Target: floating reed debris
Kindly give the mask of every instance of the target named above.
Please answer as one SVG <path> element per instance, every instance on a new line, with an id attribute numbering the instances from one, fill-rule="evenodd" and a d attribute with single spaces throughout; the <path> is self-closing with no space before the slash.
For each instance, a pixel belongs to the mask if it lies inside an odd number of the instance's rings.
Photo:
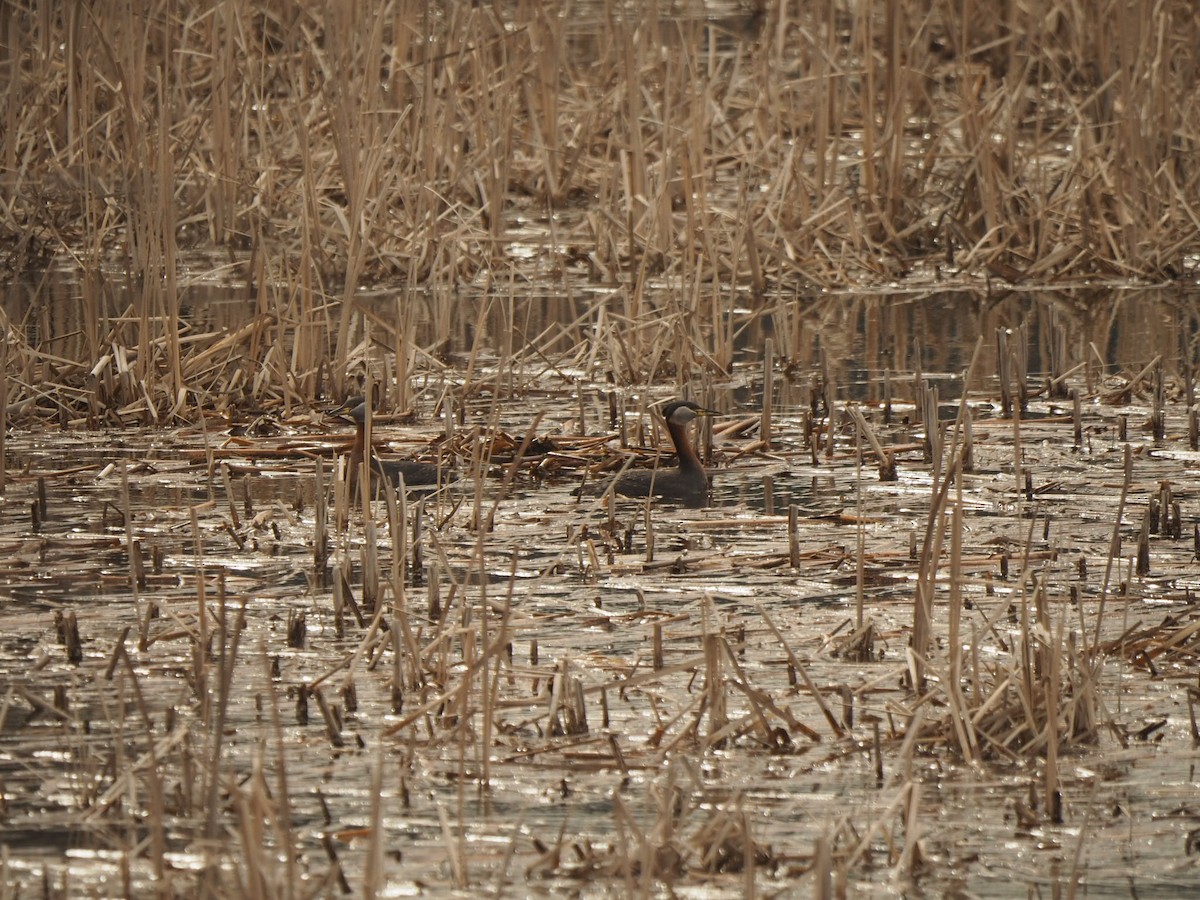
<path id="1" fill-rule="evenodd" d="M 788 516 L 765 516 L 752 492 L 705 511 L 642 507 L 620 515 L 653 528 L 654 559 L 621 556 L 629 542 L 616 506 L 587 509 L 571 497 L 572 472 L 614 452 L 571 434 L 519 441 L 499 426 L 514 410 L 487 396 L 455 433 L 478 478 L 421 503 L 390 492 L 356 505 L 323 465 L 342 445 L 294 433 L 213 449 L 214 479 L 227 497 L 145 513 L 145 497 L 169 478 L 206 497 L 203 466 L 172 469 L 169 447 L 157 446 L 156 468 L 127 466 L 126 486 L 85 484 L 113 507 L 103 583 L 118 601 L 87 617 L 88 637 L 104 650 L 90 682 L 86 654 L 71 685 L 29 683 L 10 695 L 6 724 L 26 716 L 71 726 L 82 709 L 129 710 L 180 742 L 154 757 L 139 738 L 140 766 L 120 785 L 100 771 L 94 793 L 117 799 L 136 789 L 160 810 L 162 840 L 149 835 L 131 870 L 157 873 L 174 833 L 208 834 L 213 857 L 249 877 L 289 879 L 282 856 L 237 851 L 250 838 L 283 847 L 333 885 L 396 884 L 412 866 L 424 879 L 494 885 L 500 870 L 636 882 L 654 872 L 687 884 L 733 875 L 740 891 L 806 886 L 809 862 L 750 814 L 761 804 L 742 781 L 787 770 L 776 804 L 783 816 L 802 800 L 805 820 L 834 834 L 837 878 L 863 878 L 883 838 L 893 866 L 917 867 L 909 827 L 941 839 L 943 826 L 920 816 L 921 753 L 934 762 L 964 759 L 980 770 L 1021 764 L 1037 774 L 1031 821 L 1074 823 L 1075 768 L 1062 765 L 1066 753 L 1089 765 L 1109 750 L 1110 735 L 1162 740 L 1152 721 L 1124 723 L 1099 672 L 1113 654 L 1129 662 L 1123 691 L 1185 669 L 1198 654 L 1187 601 L 1163 578 L 1133 578 L 1135 561 L 1114 553 L 1112 588 L 1088 577 L 1110 536 L 1134 537 L 1117 499 L 1113 453 L 1069 451 L 1074 422 L 1035 396 L 1021 422 L 1021 511 L 1010 509 L 1013 428 L 990 415 L 989 396 L 970 397 L 977 476 L 963 476 L 966 431 L 938 433 L 944 461 L 924 464 L 909 404 L 885 427 L 853 402 L 822 438 L 819 470 L 810 471 L 801 426 L 809 397 L 779 380 L 770 454 L 744 453 L 725 483 L 758 486 L 760 464 L 792 499 Z M 1168 459 L 1146 454 L 1153 435 L 1133 431 L 1125 495 L 1145 498 L 1139 514 L 1155 575 L 1186 565 L 1195 547 L 1173 545 L 1187 501 Z M 580 823 L 542 847 L 509 837 L 544 832 L 540 812 L 498 828 L 471 819 L 472 792 L 490 802 L 513 786 L 542 792 Z M 29 537 L 22 521 L 23 554 L 54 571 L 82 538 Z M 876 776 L 855 789 L 856 811 L 828 799 L 828 778 L 850 759 Z M 313 771 L 320 773 L 319 834 L 290 832 L 277 811 L 312 800 Z M 591 810 L 592 785 L 608 778 L 627 809 L 608 818 Z M 1139 596 L 1152 597 L 1179 617 L 1157 628 L 1137 624 Z M 862 467 L 871 455 L 903 460 L 903 481 L 880 481 Z M 348 751 L 376 743 L 390 772 L 375 802 L 361 799 L 377 777 L 371 755 Z M 394 803 L 435 825 L 400 834 L 388 825 Z M 1081 407 L 1081 426 L 1096 436 L 1113 412 L 1099 400 Z M 102 831 L 128 826 L 124 806 L 114 799 L 90 821 Z M 282 477 L 323 488 L 297 512 L 292 485 L 272 490 Z M 745 432 L 732 428 L 714 440 L 716 458 L 741 451 Z M 261 672 L 235 652 L 243 631 L 261 647 Z M 37 470 L 9 483 L 21 504 L 37 493 Z M 314 573 L 321 536 L 333 581 L 323 588 Z M 499 837 L 497 855 L 469 850 L 475 833 Z M 63 507 L 58 490 L 81 490 L 46 476 L 49 508 Z M 178 652 L 189 687 L 182 702 L 169 660 Z M 192 877 L 163 866 L 162 879 L 220 879 L 218 866 Z M 203 772 L 182 801 L 171 788 L 195 769 Z M 533 456 L 562 455 L 535 480 Z M 249 538 L 275 522 L 274 549 Z M 270 468 L 270 480 L 241 465 L 247 458 Z M 123 610 L 135 588 L 143 606 L 130 617 Z M 137 652 L 125 640 L 135 625 L 145 638 Z M 535 411 L 516 406 L 526 435 Z M 274 739 L 269 777 L 259 761 Z M 276 725 L 276 697 L 292 706 Z M 308 735 L 299 752 L 286 729 Z M 276 440 L 301 449 L 288 460 Z M 133 558 L 151 559 L 139 580 Z M 404 869 L 386 850 L 403 848 Z M 1167 392 L 1167 417 L 1180 414 Z"/>
<path id="2" fill-rule="evenodd" d="M 898 478 L 895 457 L 885 449 L 868 422 L 860 409 L 854 406 L 848 406 L 847 410 L 853 419 L 860 434 L 868 441 L 877 460 L 880 481 L 894 481 Z"/>

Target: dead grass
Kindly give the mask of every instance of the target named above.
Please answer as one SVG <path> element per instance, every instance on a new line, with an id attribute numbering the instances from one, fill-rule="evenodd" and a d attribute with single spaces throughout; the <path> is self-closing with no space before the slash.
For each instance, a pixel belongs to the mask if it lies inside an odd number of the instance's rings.
<path id="1" fill-rule="evenodd" d="M 626 381 L 730 363 L 729 287 L 758 299 L 850 285 L 1171 279 L 1185 272 L 1197 227 L 1195 167 L 1187 164 L 1200 131 L 1193 82 L 1197 24 L 1184 0 L 1150 5 L 1053 0 L 1017 6 L 900 3 L 872 9 L 772 3 L 719 20 L 663 8 L 661 18 L 603 2 L 569 10 L 521 1 L 483 8 L 403 2 L 316 7 L 231 1 L 207 16 L 171 0 L 143 7 L 103 3 L 80 8 L 5 6 L 6 73 L 0 148 L 0 265 L 23 277 L 48 264 L 77 268 L 84 291 L 86 344 L 56 373 L 62 386 L 88 393 L 93 413 L 140 408 L 149 422 L 186 415 L 236 391 L 290 402 L 342 391 L 362 341 L 402 351 L 399 376 L 411 359 L 407 337 L 370 328 L 357 289 L 385 283 L 452 299 L 463 285 L 492 289 L 519 280 L 592 281 L 619 289 L 596 338 L 612 372 Z M 263 319 L 221 349 L 189 343 L 179 315 L 182 259 L 247 288 Z M 129 298 L 120 324 L 100 300 L 113 284 Z M 94 372 L 104 392 L 71 368 Z"/>
<path id="2" fill-rule="evenodd" d="M 975 365 L 961 376 L 973 405 L 975 473 L 961 465 L 965 419 L 943 422 L 937 441 L 921 439 L 939 413 L 927 400 L 931 375 L 895 377 L 912 396 L 894 405 L 828 400 L 847 390 L 846 360 L 825 358 L 822 388 L 776 377 L 769 443 L 761 439 L 762 413 L 720 421 L 712 437 L 713 458 L 771 470 L 805 500 L 758 516 L 741 505 L 699 513 L 612 505 L 572 494 L 579 479 L 620 454 L 606 399 L 564 404 L 510 434 L 490 390 L 527 372 L 473 361 L 480 396 L 447 436 L 443 423 L 374 416 L 376 440 L 443 456 L 466 479 L 427 499 L 351 494 L 343 461 L 350 430 L 301 413 L 201 428 L 155 429 L 152 460 L 52 469 L 38 436 L 16 432 L 8 453 L 37 464 L 10 472 L 3 537 L 12 605 L 0 658 L 12 682 L 0 698 L 0 732 L 23 766 L 5 770 L 6 836 L 21 837 L 15 814 L 72 829 L 72 841 L 110 853 L 71 869 L 15 845 L 0 873 L 12 885 L 36 885 L 31 864 L 65 879 L 124 878 L 128 897 L 158 886 L 213 896 L 327 894 L 430 884 L 442 889 L 554 891 L 582 882 L 633 895 L 668 886 L 742 897 L 763 890 L 836 890 L 921 879 L 928 885 L 998 864 L 1000 843 L 1085 830 L 1105 847 L 1129 841 L 1130 823 L 1089 818 L 1131 783 L 1117 771 L 1159 738 L 1178 748 L 1195 730 L 1148 713 L 1150 696 L 1195 704 L 1187 685 L 1196 657 L 1195 604 L 1173 579 L 1189 577 L 1194 549 L 1174 510 L 1193 498 L 1169 468 L 1186 430 L 1183 382 L 1154 346 L 1091 386 L 1074 350 L 1065 355 L 1082 422 L 1055 398 L 1052 372 L 1011 379 L 1019 430 L 1000 416 L 998 348 L 1033 339 L 1020 325 L 1045 313 L 1017 302 L 958 309 L 976 333 Z M 837 298 L 796 311 L 814 345 L 871 316 L 880 330 L 874 380 L 922 321 L 911 304 Z M 1109 346 L 1086 313 L 1051 302 L 1067 347 Z M 631 407 L 624 420 L 628 445 L 654 444 L 654 433 Z M 954 789 L 981 791 L 966 802 L 977 836 L 963 833 Z M 1118 415 L 1147 422 L 1121 448 L 1113 425 Z M 1170 610 L 1139 622 L 1138 594 Z M 1134 568 L 1135 537 L 1147 545 L 1144 571 Z M 1158 439 L 1149 421 L 1161 407 L 1166 435 Z M 1068 449 L 1077 430 L 1098 446 Z"/>
<path id="3" fill-rule="evenodd" d="M 1011 286 L 1180 279 L 1194 266 L 1197 20 L 1186 2 L 771 4 L 717 22 L 692 9 L 507 4 L 341 3 L 324 8 L 232 0 L 208 11 L 162 1 L 0 7 L 4 81 L 0 138 L 0 264 L 27 293 L 2 313 L 0 451 L 13 458 L 10 424 L 61 431 L 148 424 L 172 446 L 168 458 L 86 464 L 5 467 L 7 578 L 38 593 L 5 622 L 22 667 L 0 702 L 0 722 L 61 763 L 4 773 L 0 804 L 67 827 L 82 845 L 106 844 L 125 895 L 185 884 L 202 896 L 292 896 L 394 887 L 393 816 L 423 816 L 420 870 L 461 891 L 537 879 L 603 879 L 632 895 L 683 882 L 751 895 L 765 879 L 805 878 L 830 896 L 884 859 L 899 884 L 926 871 L 923 764 L 1026 775 L 1039 802 L 1014 806 L 1019 828 L 1088 824 L 1078 778 L 1060 762 L 1112 736 L 1125 749 L 1162 728 L 1114 713 L 1105 665 L 1182 682 L 1198 657 L 1192 598 L 1154 579 L 1192 562 L 1171 477 L 1152 457 L 1187 415 L 1195 449 L 1193 314 L 1183 300 L 1170 339 L 1157 319 L 1123 346 L 1087 290 L 1045 300 L 1031 317 L 1004 307 Z M 570 495 L 567 487 L 659 453 L 648 403 L 672 390 L 698 396 L 762 395 L 762 409 L 703 437 L 710 460 L 808 471 L 813 510 L 677 520 Z M 312 404 L 377 384 L 389 441 L 456 469 L 464 483 L 421 502 L 357 491 Z M 979 343 L 960 386 L 986 409 L 940 424 L 938 381 L 963 364 L 901 300 L 866 294 L 881 285 L 971 291 L 961 325 Z M 1085 537 L 1063 539 L 1047 503 L 1067 476 L 1037 456 L 1053 444 L 1091 455 L 1094 444 L 1124 445 L 1124 466 L 1100 467 L 1118 501 Z M 779 762 L 820 789 L 833 766 L 870 796 L 870 814 L 827 800 L 819 823 L 782 847 L 752 814 Z M 513 813 L 584 793 L 605 837 Z M 252 503 L 248 481 L 273 460 L 300 472 L 294 499 Z M 186 299 L 206 281 L 242 305 L 230 321 L 194 322 Z M 790 605 L 854 593 L 844 619 L 813 635 Z M 606 588 L 632 579 L 690 588 L 614 611 Z M 976 503 L 1008 504 L 1021 534 L 981 544 Z M 780 602 L 734 608 L 713 586 L 759 580 Z M 481 848 L 473 822 L 507 802 L 508 846 Z M 533 478 L 560 484 L 557 509 L 511 510 Z M 570 405 L 545 435 L 538 415 L 505 418 L 525 396 Z M 1127 620 L 1138 590 L 1179 607 L 1157 625 Z M 54 527 L 95 486 L 88 530 L 62 537 Z M 709 778 L 705 765 L 730 758 L 753 767 L 760 783 Z M 875 470 L 901 506 L 881 509 L 864 486 Z M 52 297 L 49 274 L 65 268 L 79 296 Z M 110 604 L 70 607 L 84 584 Z M 0 853 L 0 882 L 30 880 Z M 547 545 L 531 560 L 528 516 Z M 747 333 L 768 350 L 745 367 Z M 869 375 L 848 370 L 860 340 Z M 532 314 L 549 293 L 563 315 Z M 1048 371 L 1030 379 L 1032 352 Z"/>

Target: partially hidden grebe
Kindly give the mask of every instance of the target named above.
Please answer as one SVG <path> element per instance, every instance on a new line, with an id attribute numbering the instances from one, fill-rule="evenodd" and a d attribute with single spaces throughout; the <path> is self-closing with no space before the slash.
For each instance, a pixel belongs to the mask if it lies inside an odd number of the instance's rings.
<path id="1" fill-rule="evenodd" d="M 419 488 L 428 489 L 439 485 L 439 468 L 434 464 L 412 460 L 381 459 L 373 449 L 369 457 L 373 474 L 386 479 L 392 487 L 398 486 L 402 477 L 405 488 Z M 356 485 L 361 465 L 366 455 L 366 428 L 367 404 L 363 397 L 352 397 L 334 412 L 347 415 L 356 423 L 356 431 L 348 462 L 351 485 Z M 442 470 L 442 483 L 448 481 L 447 473 Z"/>

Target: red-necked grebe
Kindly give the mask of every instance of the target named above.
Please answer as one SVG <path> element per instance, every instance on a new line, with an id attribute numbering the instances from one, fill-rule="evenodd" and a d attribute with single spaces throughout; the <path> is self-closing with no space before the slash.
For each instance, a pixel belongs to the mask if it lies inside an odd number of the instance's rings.
<path id="1" fill-rule="evenodd" d="M 712 414 L 691 401 L 675 401 L 664 407 L 662 413 L 677 455 L 677 465 L 673 467 L 662 467 L 652 470 L 627 471 L 618 478 L 614 486 L 616 492 L 629 496 L 652 496 L 694 507 L 707 506 L 709 487 L 709 479 L 693 445 L 687 435 L 687 425 L 699 416 Z"/>
<path id="2" fill-rule="evenodd" d="M 398 486 L 402 477 L 406 488 L 430 488 L 439 484 L 439 469 L 434 464 L 412 460 L 381 459 L 373 449 L 370 455 L 372 474 L 386 479 L 392 487 Z M 356 432 L 349 459 L 349 475 L 352 486 L 356 483 L 362 462 L 366 455 L 366 429 L 367 405 L 364 397 L 352 397 L 333 412 L 349 416 L 356 424 Z M 443 483 L 449 480 L 444 470 L 441 475 Z"/>

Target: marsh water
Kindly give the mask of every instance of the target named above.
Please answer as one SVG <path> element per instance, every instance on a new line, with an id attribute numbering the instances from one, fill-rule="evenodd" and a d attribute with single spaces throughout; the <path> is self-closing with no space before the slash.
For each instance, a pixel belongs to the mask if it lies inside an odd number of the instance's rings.
<path id="1" fill-rule="evenodd" d="M 1077 289 L 1064 292 L 781 297 L 762 314 L 729 305 L 733 354 L 725 374 L 696 383 L 617 388 L 579 354 L 609 295 L 462 297 L 444 322 L 436 298 L 413 295 L 415 342 L 439 357 L 412 377 L 409 409 L 376 418 L 375 439 L 393 453 L 444 453 L 459 479 L 433 495 L 338 508 L 339 464 L 354 426 L 311 408 L 243 400 L 200 424 L 72 421 L 47 399 L 37 415 L 25 408 L 6 437 L 0 593 L 0 843 L 7 896 L 101 896 L 187 893 L 202 875 L 249 895 L 266 883 L 329 897 L 373 885 L 381 895 L 683 895 L 816 895 L 822 870 L 849 896 L 1184 896 L 1198 888 L 1196 795 L 1197 465 L 1189 422 L 1199 305 L 1179 291 Z M 683 389 L 717 413 L 701 435 L 715 479 L 711 506 L 695 510 L 578 492 L 584 480 L 603 485 L 610 455 L 663 440 L 649 407 Z M 943 452 L 955 438 L 960 400 L 972 409 L 973 461 L 951 503 L 960 521 L 952 573 L 950 525 L 927 528 L 949 456 L 928 456 L 920 385 L 936 387 Z M 70 283 L 10 287 L 4 310 L 51 357 L 82 338 Z M 934 580 L 927 686 L 915 690 L 910 644 L 925 549 L 939 528 L 947 533 Z M 237 328 L 254 309 L 236 290 L 194 287 L 181 315 L 198 333 Z M 1032 706 L 1000 726 L 987 718 L 1000 706 L 1032 704 L 1048 647 L 1059 658 L 1048 730 Z M 1013 344 L 1024 362 L 1025 407 L 1004 412 L 998 348 Z M 856 405 L 897 460 L 898 478 L 884 482 L 845 408 Z M 774 345 L 770 434 L 761 434 L 766 340 Z M 385 321 L 398 302 L 383 294 L 362 301 Z M 955 677 L 947 667 L 952 640 L 966 662 Z M 558 330 L 536 355 L 513 349 Z M 1158 403 L 1165 412 L 1161 436 L 1149 426 Z M 978 731 L 963 752 L 962 723 Z M 955 696 L 971 709 L 956 725 Z"/>

